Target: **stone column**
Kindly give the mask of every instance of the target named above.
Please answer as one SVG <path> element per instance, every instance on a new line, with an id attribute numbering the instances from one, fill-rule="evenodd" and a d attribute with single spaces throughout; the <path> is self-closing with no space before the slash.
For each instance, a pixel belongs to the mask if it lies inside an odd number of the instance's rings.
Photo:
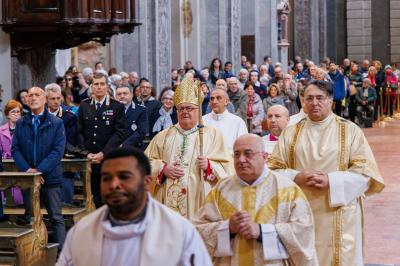
<path id="1" fill-rule="evenodd" d="M 391 57 L 390 55 L 391 62 L 395 62 L 400 63 L 400 0 L 391 0 L 390 3 L 390 29 L 391 51 Z"/>
<path id="2" fill-rule="evenodd" d="M 277 23 L 277 0 L 271 0 L 267 1 L 261 0 L 255 0 L 255 64 L 260 65 L 263 61 L 263 57 L 267 55 L 271 56 L 273 61 L 276 62 L 278 61 L 278 49 L 277 42 L 278 44 Z"/>
<path id="3" fill-rule="evenodd" d="M 5 104 L 5 103 L 15 95 L 12 89 L 12 77 L 11 72 L 12 74 L 11 61 L 11 51 L 10 40 L 9 35 L 2 31 L 0 33 L 0 60 L 1 64 L 0 69 L 0 103 L 2 108 Z M 2 109 L 0 107 L 0 117 L 2 117 Z"/>
<path id="4" fill-rule="evenodd" d="M 234 73 L 238 73 L 241 67 L 241 0 L 231 0 L 230 3 L 231 4 L 230 11 L 230 39 L 231 43 L 230 47 L 231 51 L 230 52 L 230 60 L 232 61 Z"/>
<path id="5" fill-rule="evenodd" d="M 153 50 L 155 57 L 155 69 L 153 69 L 155 85 L 159 93 L 163 88 L 167 86 L 171 86 L 171 78 L 170 74 L 171 66 L 171 10 L 169 0 L 156 0 L 155 15 L 156 26 L 155 37 L 155 50 Z"/>
<path id="6" fill-rule="evenodd" d="M 312 0 L 295 0 L 293 9 L 295 21 L 294 26 L 294 54 L 301 56 L 303 60 L 307 58 L 312 60 L 316 63 L 319 63 L 319 16 L 318 1 Z"/>
<path id="7" fill-rule="evenodd" d="M 361 0 L 363 1 L 347 0 L 347 47 L 348 57 L 352 60 L 356 60 L 360 62 L 365 58 L 372 59 L 371 31 L 371 0 Z"/>

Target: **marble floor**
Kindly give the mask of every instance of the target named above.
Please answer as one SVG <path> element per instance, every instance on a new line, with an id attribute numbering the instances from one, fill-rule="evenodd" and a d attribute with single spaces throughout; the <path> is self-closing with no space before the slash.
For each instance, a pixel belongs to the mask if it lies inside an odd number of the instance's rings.
<path id="1" fill-rule="evenodd" d="M 372 149 L 386 185 L 385 189 L 379 194 L 370 198 L 367 198 L 365 212 L 365 225 L 366 231 L 365 235 L 366 243 L 365 261 L 368 266 L 379 266 L 383 265 L 388 266 L 396 266 L 400 265 L 400 120 L 395 120 L 385 123 L 385 127 L 376 127 L 363 130 Z"/>

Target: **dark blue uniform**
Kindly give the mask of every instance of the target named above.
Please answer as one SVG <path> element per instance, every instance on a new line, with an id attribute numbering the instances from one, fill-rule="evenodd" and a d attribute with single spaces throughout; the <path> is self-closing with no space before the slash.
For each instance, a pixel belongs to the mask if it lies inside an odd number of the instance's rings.
<path id="1" fill-rule="evenodd" d="M 126 119 L 125 128 L 125 139 L 122 145 L 125 146 L 131 146 L 141 148 L 143 147 L 143 141 L 148 131 L 148 119 L 147 115 L 146 108 L 133 102 L 129 106 L 125 111 L 125 121 Z"/>
<path id="2" fill-rule="evenodd" d="M 77 117 L 74 113 L 65 107 L 60 108 L 56 114 L 56 116 L 62 119 L 64 126 L 66 134 L 66 144 L 65 153 L 69 153 L 69 150 L 73 148 L 77 145 L 77 138 L 78 132 Z M 63 172 L 63 181 L 61 189 L 61 196 L 62 202 L 70 204 L 74 203 L 73 202 L 75 173 L 69 172 Z"/>
<path id="3" fill-rule="evenodd" d="M 94 99 L 87 99 L 81 102 L 78 112 L 78 141 L 81 146 L 90 153 L 97 153 L 102 152 L 105 154 L 111 150 L 120 146 L 125 138 L 125 119 L 124 106 L 117 101 L 112 99 L 107 95 L 103 103 L 97 110 Z M 95 205 L 98 207 L 102 206 L 100 191 L 100 176 L 101 164 L 92 164 L 91 186 Z"/>

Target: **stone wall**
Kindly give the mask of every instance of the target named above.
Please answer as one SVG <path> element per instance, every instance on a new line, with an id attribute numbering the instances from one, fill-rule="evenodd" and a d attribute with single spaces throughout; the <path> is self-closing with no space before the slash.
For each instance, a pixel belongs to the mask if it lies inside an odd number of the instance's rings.
<path id="1" fill-rule="evenodd" d="M 391 62 L 393 62 L 400 63 L 400 0 L 391 0 L 390 3 L 390 28 L 391 50 Z"/>
<path id="2" fill-rule="evenodd" d="M 347 0 L 347 47 L 348 57 L 352 60 L 362 61 L 365 58 L 372 59 L 371 24 L 371 0 Z"/>

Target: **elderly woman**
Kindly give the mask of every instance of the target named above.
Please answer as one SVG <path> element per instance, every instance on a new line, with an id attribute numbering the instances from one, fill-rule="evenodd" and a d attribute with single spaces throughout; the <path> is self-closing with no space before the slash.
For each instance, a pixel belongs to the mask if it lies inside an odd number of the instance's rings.
<path id="1" fill-rule="evenodd" d="M 254 87 L 251 83 L 247 83 L 244 88 L 245 94 L 240 98 L 239 103 L 239 107 L 236 113 L 241 118 L 247 123 L 248 131 L 252 133 L 258 134 L 262 134 L 262 129 L 261 124 L 265 116 L 262 101 L 259 95 L 255 93 Z"/>
<path id="2" fill-rule="evenodd" d="M 274 84 L 271 84 L 268 90 L 268 97 L 263 100 L 263 104 L 265 113 L 267 113 L 269 108 L 274 105 L 281 105 L 285 106 L 284 98 L 283 97 L 278 94 L 280 94 L 280 90 L 277 84 L 273 83 Z"/>
<path id="3" fill-rule="evenodd" d="M 166 87 L 161 92 L 159 100 L 161 101 L 162 105 L 158 112 L 155 113 L 154 121 L 155 120 L 156 121 L 152 129 L 152 137 L 153 137 L 159 132 L 172 126 L 177 123 L 177 114 L 175 109 L 173 100 L 174 92 L 170 87 Z"/>
<path id="4" fill-rule="evenodd" d="M 21 118 L 23 107 L 21 103 L 15 100 L 9 100 L 5 106 L 4 111 L 5 116 L 9 121 L 0 127 L 0 141 L 2 157 L 4 159 L 12 159 L 11 150 L 12 138 L 16 125 L 17 120 Z M 20 205 L 23 203 L 21 190 L 14 186 L 11 190 L 12 196 L 16 205 Z"/>
<path id="5" fill-rule="evenodd" d="M 284 99 L 286 108 L 289 110 L 290 115 L 298 114 L 299 110 L 299 109 L 296 102 L 297 94 L 297 90 L 296 85 L 293 80 L 291 75 L 289 74 L 285 74 L 284 77 L 283 82 L 283 86 L 281 90 L 281 95 Z"/>

